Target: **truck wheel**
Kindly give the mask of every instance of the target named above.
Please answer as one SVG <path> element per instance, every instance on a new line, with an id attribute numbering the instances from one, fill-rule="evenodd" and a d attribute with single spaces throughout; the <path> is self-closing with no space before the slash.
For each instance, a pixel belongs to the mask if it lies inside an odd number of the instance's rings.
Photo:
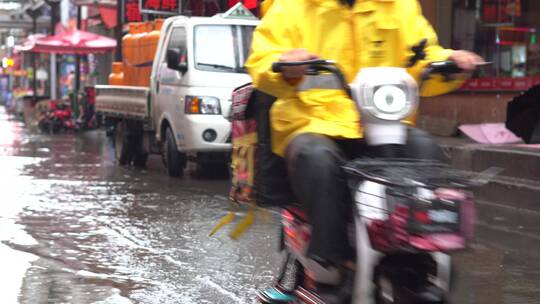
<path id="1" fill-rule="evenodd" d="M 181 176 L 185 167 L 186 163 L 186 158 L 184 154 L 178 152 L 175 139 L 172 131 L 169 127 L 166 131 L 166 136 L 163 149 L 164 157 L 166 162 L 166 166 L 167 172 L 169 176 L 176 177 Z"/>
<path id="2" fill-rule="evenodd" d="M 135 167 L 144 168 L 146 167 L 146 163 L 148 159 L 148 154 L 146 153 L 142 153 L 136 155 L 133 161 Z"/>
<path id="3" fill-rule="evenodd" d="M 116 126 L 114 134 L 114 141 L 115 155 L 118 165 L 122 166 L 127 165 L 131 162 L 132 156 L 130 151 L 134 151 L 130 147 L 128 138 L 126 134 L 126 129 L 125 131 L 126 126 L 124 122 L 119 122 Z"/>
<path id="4" fill-rule="evenodd" d="M 147 147 L 148 147 L 148 134 L 143 132 L 141 132 L 133 137 L 135 149 L 134 157 L 133 158 L 133 162 L 134 166 L 141 168 L 145 168 L 146 167 L 146 163 L 149 155 Z"/>

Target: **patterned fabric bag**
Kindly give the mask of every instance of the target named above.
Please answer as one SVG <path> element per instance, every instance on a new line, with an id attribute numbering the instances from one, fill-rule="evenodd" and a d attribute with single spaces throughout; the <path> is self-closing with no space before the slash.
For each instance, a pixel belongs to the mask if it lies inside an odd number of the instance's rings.
<path id="1" fill-rule="evenodd" d="M 233 145 L 232 156 L 232 185 L 230 195 L 232 201 L 246 203 L 254 203 L 259 206 L 280 206 L 291 204 L 293 199 L 290 189 L 284 160 L 271 151 L 270 121 L 269 116 L 270 109 L 276 98 L 255 89 L 250 83 L 234 90 L 232 111 L 233 115 L 232 130 L 232 141 Z"/>
<path id="2" fill-rule="evenodd" d="M 254 221 L 256 210 L 264 210 L 257 207 L 282 206 L 293 203 L 293 197 L 290 189 L 284 160 L 271 152 L 270 127 L 269 112 L 275 98 L 257 90 L 250 83 L 234 90 L 232 100 L 232 137 L 231 170 L 231 187 L 229 195 L 230 200 L 236 203 L 250 204 L 250 208 L 246 216 L 240 220 L 229 234 L 231 238 L 236 239 L 245 232 Z M 211 236 L 228 223 L 234 221 L 236 213 L 232 211 L 218 222 L 210 234 Z"/>
<path id="3" fill-rule="evenodd" d="M 232 100 L 232 139 L 231 168 L 231 188 L 229 197 L 232 201 L 242 203 L 248 203 L 253 202 L 254 170 L 255 160 L 255 152 L 257 143 L 256 122 L 251 112 L 252 108 L 249 102 L 254 90 L 252 84 L 248 84 L 234 90 Z"/>

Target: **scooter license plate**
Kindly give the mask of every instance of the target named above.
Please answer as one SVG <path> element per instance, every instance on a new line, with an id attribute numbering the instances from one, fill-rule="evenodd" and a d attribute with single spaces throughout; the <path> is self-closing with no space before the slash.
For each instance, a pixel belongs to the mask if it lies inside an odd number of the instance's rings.
<path id="1" fill-rule="evenodd" d="M 408 227 L 411 232 L 418 233 L 444 233 L 457 232 L 460 228 L 460 217 L 459 202 L 449 201 L 434 200 L 428 204 L 424 202 L 418 202 L 411 209 L 411 213 L 409 218 Z"/>

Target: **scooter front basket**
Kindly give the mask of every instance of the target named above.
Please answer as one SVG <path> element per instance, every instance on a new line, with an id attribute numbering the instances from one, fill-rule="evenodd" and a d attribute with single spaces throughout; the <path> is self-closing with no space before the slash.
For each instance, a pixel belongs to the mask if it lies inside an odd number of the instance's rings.
<path id="1" fill-rule="evenodd" d="M 445 165 L 434 161 L 412 160 L 357 160 L 347 165 L 345 169 L 355 190 L 361 192 L 356 203 L 362 218 L 366 223 L 371 243 L 375 249 L 385 252 L 399 250 L 444 251 L 451 251 L 465 248 L 467 241 L 471 239 L 473 234 L 475 212 L 474 201 L 470 192 L 465 189 L 466 183 L 461 182 L 464 177 L 452 171 Z M 370 193 L 364 190 L 358 190 L 359 184 L 366 181 L 379 184 L 378 191 Z M 373 201 L 378 201 L 379 205 L 374 205 Z"/>

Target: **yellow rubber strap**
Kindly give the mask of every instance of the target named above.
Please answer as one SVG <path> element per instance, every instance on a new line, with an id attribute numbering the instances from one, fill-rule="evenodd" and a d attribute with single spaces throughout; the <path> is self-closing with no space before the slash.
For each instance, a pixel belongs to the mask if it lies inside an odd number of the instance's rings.
<path id="1" fill-rule="evenodd" d="M 245 217 L 236 225 L 230 233 L 229 235 L 233 240 L 237 240 L 242 234 L 246 232 L 249 227 L 253 224 L 255 216 L 255 208 L 252 207 L 247 213 Z"/>
<path id="2" fill-rule="evenodd" d="M 230 223 L 235 219 L 235 213 L 232 211 L 228 213 L 228 214 L 221 218 L 219 222 L 214 226 L 209 234 L 209 236 L 212 236 L 220 230 L 221 228 Z"/>

